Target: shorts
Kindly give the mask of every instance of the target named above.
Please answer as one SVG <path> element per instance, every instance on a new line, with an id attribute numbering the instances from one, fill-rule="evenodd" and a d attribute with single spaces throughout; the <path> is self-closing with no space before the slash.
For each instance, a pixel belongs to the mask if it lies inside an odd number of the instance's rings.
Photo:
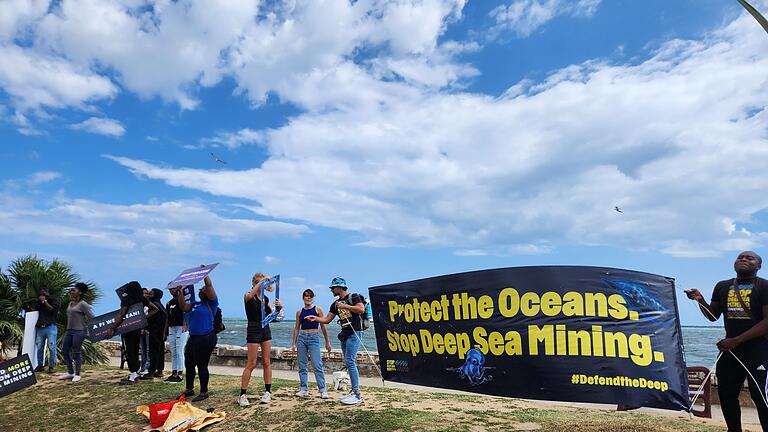
<path id="1" fill-rule="evenodd" d="M 247 343 L 260 343 L 272 340 L 271 331 L 269 327 L 263 328 L 257 325 L 251 325 L 249 322 L 247 329 Z"/>

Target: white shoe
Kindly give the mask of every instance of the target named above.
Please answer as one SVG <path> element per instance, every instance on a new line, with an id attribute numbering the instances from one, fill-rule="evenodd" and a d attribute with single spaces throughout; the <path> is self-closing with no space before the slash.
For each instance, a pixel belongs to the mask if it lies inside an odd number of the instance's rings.
<path id="1" fill-rule="evenodd" d="M 323 391 L 322 390 L 320 398 L 321 397 L 323 399 L 328 399 L 329 397 L 329 395 L 327 391 Z"/>
<path id="2" fill-rule="evenodd" d="M 271 400 L 271 393 L 269 392 L 264 392 L 264 393 L 260 401 L 263 404 L 268 404 Z"/>
<path id="3" fill-rule="evenodd" d="M 339 398 L 339 401 L 342 402 L 347 399 L 351 397 L 354 393 L 350 391 L 351 392 Z"/>
<path id="4" fill-rule="evenodd" d="M 354 405 L 362 403 L 363 401 L 362 397 L 356 394 L 352 393 L 346 398 L 341 400 L 341 404 L 342 403 L 346 405 Z"/>
<path id="5" fill-rule="evenodd" d="M 72 382 L 75 383 L 80 381 L 81 379 L 82 378 L 78 375 L 74 375 L 72 378 Z"/>
<path id="6" fill-rule="evenodd" d="M 307 397 L 309 394 L 308 390 L 302 389 L 299 391 L 294 394 L 298 397 Z"/>
<path id="7" fill-rule="evenodd" d="M 58 376 L 58 379 L 62 380 L 66 380 L 71 379 L 75 377 L 75 375 L 67 373 L 63 373 Z"/>
<path id="8" fill-rule="evenodd" d="M 138 372 L 138 376 L 141 377 L 142 377 L 148 374 L 148 371 L 146 370 L 141 370 Z"/>
<path id="9" fill-rule="evenodd" d="M 250 405 L 250 403 L 248 400 L 246 395 L 244 393 L 242 396 L 241 394 L 237 400 L 237 402 L 241 407 L 245 407 Z"/>

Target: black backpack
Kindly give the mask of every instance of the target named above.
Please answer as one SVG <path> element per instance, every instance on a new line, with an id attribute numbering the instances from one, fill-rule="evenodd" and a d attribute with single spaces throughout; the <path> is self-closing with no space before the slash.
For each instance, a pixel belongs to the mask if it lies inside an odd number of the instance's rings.
<path id="1" fill-rule="evenodd" d="M 364 311 L 360 315 L 361 326 L 360 327 L 362 331 L 368 330 L 370 326 L 369 306 L 369 302 L 363 295 L 359 294 L 354 294 L 361 299 L 361 301 L 365 306 Z"/>
<path id="2" fill-rule="evenodd" d="M 215 315 L 214 313 L 213 328 L 216 334 L 220 333 L 226 329 L 225 325 L 223 324 L 222 311 L 218 306 Z M 208 305 L 209 310 L 213 313 L 210 307 L 210 305 Z"/>

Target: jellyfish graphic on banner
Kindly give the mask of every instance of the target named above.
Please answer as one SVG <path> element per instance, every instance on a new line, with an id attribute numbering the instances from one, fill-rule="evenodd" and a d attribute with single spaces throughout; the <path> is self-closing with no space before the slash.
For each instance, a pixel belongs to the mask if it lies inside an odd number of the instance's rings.
<path id="1" fill-rule="evenodd" d="M 489 394 L 533 399 L 606 403 L 684 410 L 689 406 L 688 386 L 673 279 L 635 271 L 595 267 L 548 266 L 494 269 L 442 276 L 369 288 L 380 362 L 385 380 Z"/>

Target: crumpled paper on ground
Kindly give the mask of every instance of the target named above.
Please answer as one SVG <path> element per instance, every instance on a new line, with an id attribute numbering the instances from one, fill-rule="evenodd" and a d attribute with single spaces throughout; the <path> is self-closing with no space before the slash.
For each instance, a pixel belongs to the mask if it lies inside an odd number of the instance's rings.
<path id="1" fill-rule="evenodd" d="M 198 431 L 207 426 L 225 420 L 226 412 L 208 412 L 193 406 L 190 402 L 182 401 L 174 405 L 161 429 L 165 432 L 181 432 L 190 430 L 194 431 Z M 150 416 L 149 405 L 141 405 L 136 408 L 136 413 L 145 416 L 148 420 Z"/>

